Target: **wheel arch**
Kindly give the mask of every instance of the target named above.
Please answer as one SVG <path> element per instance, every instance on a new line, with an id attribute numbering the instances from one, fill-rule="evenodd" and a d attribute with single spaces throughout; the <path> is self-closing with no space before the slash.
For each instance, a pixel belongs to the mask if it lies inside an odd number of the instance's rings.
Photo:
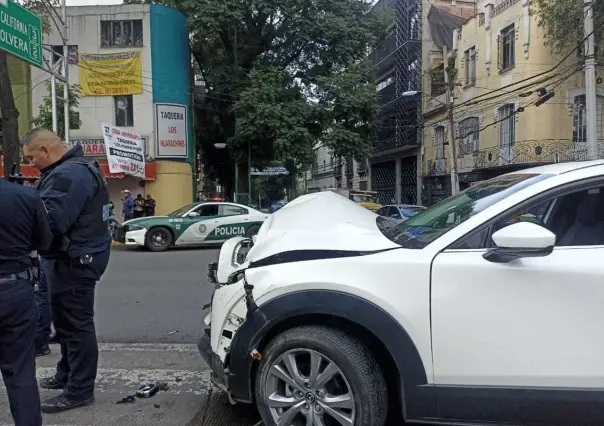
<path id="1" fill-rule="evenodd" d="M 390 391 L 390 407 L 407 418 L 433 416 L 436 412 L 436 403 L 432 389 L 428 384 L 425 368 L 415 345 L 404 328 L 386 312 L 374 304 L 357 296 L 335 291 L 323 290 L 306 290 L 283 295 L 269 301 L 250 314 L 233 338 L 228 359 L 228 384 L 233 398 L 238 401 L 248 403 L 253 401 L 253 383 L 258 363 L 254 362 L 250 354 L 255 349 L 261 353 L 273 337 L 287 330 L 300 325 L 324 325 L 341 330 L 360 340 L 371 352 L 378 362 L 386 380 Z M 392 368 L 398 374 L 390 374 Z"/>

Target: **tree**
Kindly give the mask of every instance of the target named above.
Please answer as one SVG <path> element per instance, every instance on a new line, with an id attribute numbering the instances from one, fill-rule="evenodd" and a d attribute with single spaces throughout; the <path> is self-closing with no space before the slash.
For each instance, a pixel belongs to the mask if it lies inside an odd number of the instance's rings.
<path id="1" fill-rule="evenodd" d="M 4 51 L 0 49 L 0 114 L 2 118 L 2 146 L 4 173 L 6 179 L 10 173 L 13 164 L 19 164 L 19 133 L 18 124 L 19 112 L 16 107 L 10 77 L 8 63 L 8 54 Z M 22 1 L 14 0 L 31 11 L 43 17 L 42 21 L 44 33 L 48 33 L 50 29 L 49 12 L 50 8 L 57 5 L 56 0 L 28 0 Z"/>
<path id="2" fill-rule="evenodd" d="M 582 42 L 585 36 L 584 31 L 584 25 L 583 21 L 585 16 L 583 0 L 534 0 L 531 4 L 531 10 L 537 17 L 539 27 L 543 29 L 547 45 L 551 48 L 552 52 L 556 54 L 564 53 L 580 45 L 583 47 Z M 604 22 L 604 2 L 596 0 L 592 2 L 596 43 L 596 53 L 600 58 L 604 53 L 604 33 L 601 29 Z"/>
<path id="3" fill-rule="evenodd" d="M 263 199 L 268 199 L 271 203 L 285 199 L 286 193 L 286 183 L 283 176 L 258 176 L 254 178 L 255 192 Z"/>
<path id="4" fill-rule="evenodd" d="M 204 156 L 206 172 L 216 175 L 228 190 L 234 174 L 232 159 L 244 163 L 251 145 L 253 166 L 260 167 L 274 160 L 287 164 L 293 176 L 296 168 L 309 166 L 312 160 L 312 148 L 319 140 L 337 156 L 350 155 L 360 159 L 369 155 L 379 107 L 372 66 L 366 62 L 367 50 L 385 37 L 390 15 L 370 13 L 370 3 L 362 0 L 252 0 L 245 2 L 234 0 L 176 0 L 176 5 L 189 19 L 192 52 L 206 89 L 205 102 L 202 106 L 203 114 L 198 114 L 197 137 Z M 227 143 L 231 149 L 218 151 L 213 148 L 214 143 Z"/>
<path id="5" fill-rule="evenodd" d="M 51 84 L 47 80 L 46 85 L 47 92 L 40 105 L 38 116 L 33 121 L 34 126 L 35 125 L 52 131 L 52 101 Z M 80 86 L 75 84 L 68 86 L 69 114 L 69 124 L 70 128 L 77 128 L 82 124 L 78 113 L 75 109 L 79 106 L 80 94 Z M 65 136 L 64 101 L 62 96 L 57 96 L 56 102 L 57 104 L 57 133 L 62 139 Z"/>

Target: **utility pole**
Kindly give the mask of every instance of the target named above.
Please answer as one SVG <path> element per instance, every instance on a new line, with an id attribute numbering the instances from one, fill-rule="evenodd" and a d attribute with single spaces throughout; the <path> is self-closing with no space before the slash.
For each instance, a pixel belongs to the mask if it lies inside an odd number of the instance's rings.
<path id="1" fill-rule="evenodd" d="M 446 100 L 449 125 L 449 150 L 451 161 L 450 169 L 451 181 L 451 187 L 452 195 L 459 193 L 459 182 L 457 170 L 457 160 L 456 143 L 454 119 L 454 105 L 453 88 L 454 82 L 450 81 L 448 71 L 447 45 L 443 45 L 443 64 L 444 76 L 446 87 L 446 94 L 447 100 Z"/>
<path id="2" fill-rule="evenodd" d="M 52 126 L 52 130 L 56 135 L 58 132 L 58 119 L 57 114 L 56 83 L 55 70 L 56 66 L 55 61 L 55 55 L 54 50 L 52 50 L 50 56 L 51 80 L 51 106 Z"/>
<path id="3" fill-rule="evenodd" d="M 233 54 L 233 65 L 235 76 L 238 76 L 238 70 L 237 33 L 237 28 L 238 27 L 234 26 L 234 31 Z M 234 149 L 231 149 L 231 153 L 235 166 L 235 187 L 234 202 L 238 202 L 239 186 L 239 172 L 238 163 L 234 155 Z M 235 112 L 234 114 L 235 119 L 234 126 L 234 139 L 236 139 L 237 131 L 237 116 Z"/>
<path id="4" fill-rule="evenodd" d="M 586 105 L 587 156 L 589 160 L 598 159 L 598 144 L 596 104 L 596 84 L 595 71 L 596 67 L 595 50 L 595 40 L 593 24 L 593 0 L 584 0 L 584 31 L 586 39 L 584 44 L 585 58 L 585 83 Z"/>
<path id="5" fill-rule="evenodd" d="M 69 65 L 68 54 L 68 47 L 67 43 L 68 35 L 67 30 L 68 32 L 66 9 L 66 0 L 62 0 L 62 15 L 63 31 L 62 35 L 63 47 L 63 53 L 62 72 L 65 79 L 63 83 L 64 121 L 64 134 L 65 144 L 69 144 L 70 129 L 69 102 L 68 63 Z"/>

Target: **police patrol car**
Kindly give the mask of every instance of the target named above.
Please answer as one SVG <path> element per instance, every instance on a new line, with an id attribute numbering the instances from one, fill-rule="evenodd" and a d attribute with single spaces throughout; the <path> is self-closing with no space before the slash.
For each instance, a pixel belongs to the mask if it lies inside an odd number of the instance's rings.
<path id="1" fill-rule="evenodd" d="M 241 236 L 250 237 L 255 235 L 268 215 L 249 207 L 233 203 L 217 202 L 202 202 L 186 205 L 166 216 L 158 216 L 138 218 L 126 221 L 115 233 L 115 240 L 127 245 L 142 246 L 154 252 L 167 250 L 170 246 L 189 246 L 221 244 L 229 238 Z"/>

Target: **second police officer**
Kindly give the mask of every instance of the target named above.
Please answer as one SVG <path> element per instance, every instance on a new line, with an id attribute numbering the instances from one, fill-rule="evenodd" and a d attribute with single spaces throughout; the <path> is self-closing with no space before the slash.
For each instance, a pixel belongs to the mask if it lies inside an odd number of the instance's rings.
<path id="1" fill-rule="evenodd" d="M 111 243 L 108 226 L 109 212 L 109 197 L 106 181 L 97 164 L 84 158 L 82 149 L 79 145 L 70 148 L 54 133 L 39 127 L 28 132 L 22 140 L 23 153 L 33 166 L 39 169 L 41 173 L 37 188 L 48 212 L 53 239 L 53 244 L 49 251 L 41 254 L 49 266 L 47 270 L 53 324 L 61 347 L 61 358 L 58 363 L 55 375 L 41 380 L 40 385 L 43 389 L 62 390 L 61 394 L 43 401 L 41 405 L 42 412 L 55 413 L 90 404 L 94 401 L 94 388 L 98 364 L 98 348 L 94 320 L 95 287 L 108 265 Z"/>

